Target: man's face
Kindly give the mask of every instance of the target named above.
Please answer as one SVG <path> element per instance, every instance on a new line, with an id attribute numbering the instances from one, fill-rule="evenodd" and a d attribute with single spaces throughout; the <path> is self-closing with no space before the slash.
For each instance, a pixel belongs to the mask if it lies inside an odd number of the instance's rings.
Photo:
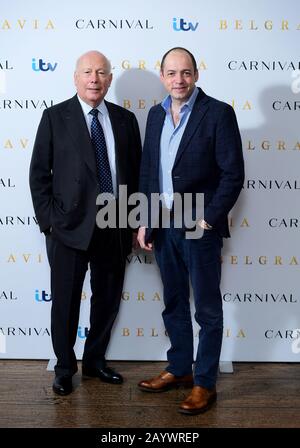
<path id="1" fill-rule="evenodd" d="M 195 84 L 198 79 L 198 71 L 195 72 L 193 66 L 192 61 L 187 52 L 175 50 L 168 54 L 165 60 L 163 70 L 160 74 L 160 78 L 165 88 L 168 92 L 173 100 L 175 100 L 180 103 L 186 102 L 192 93 L 195 87 Z"/>
<path id="2" fill-rule="evenodd" d="M 112 79 L 112 75 L 110 71 L 109 63 L 105 57 L 97 53 L 90 52 L 80 58 L 74 75 L 74 80 L 78 95 L 85 102 L 94 108 L 98 106 L 104 98 L 110 86 Z"/>

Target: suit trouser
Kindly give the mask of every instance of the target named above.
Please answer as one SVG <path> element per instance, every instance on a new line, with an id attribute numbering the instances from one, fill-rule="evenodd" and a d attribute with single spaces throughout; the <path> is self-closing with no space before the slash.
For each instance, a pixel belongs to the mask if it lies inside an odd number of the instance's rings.
<path id="1" fill-rule="evenodd" d="M 185 239 L 185 232 L 179 229 L 158 229 L 154 242 L 156 258 L 161 274 L 164 290 L 164 300 L 165 308 L 162 314 L 165 326 L 171 342 L 171 347 L 167 353 L 169 365 L 166 370 L 177 376 L 191 374 L 192 370 L 194 354 L 193 345 L 194 340 L 189 299 L 190 295 L 189 278 L 193 289 L 195 308 L 195 320 L 200 326 L 198 346 L 194 369 L 194 384 L 209 388 L 214 387 L 216 382 L 222 341 L 223 327 L 223 321 L 222 300 L 220 291 L 222 238 L 213 230 L 205 230 L 202 238 L 191 240 Z"/>
<path id="2" fill-rule="evenodd" d="M 85 344 L 82 362 L 87 367 L 103 367 L 105 363 L 105 353 L 109 342 L 111 330 L 119 309 L 125 272 L 125 259 L 121 255 L 118 229 L 100 229 L 96 227 L 88 250 L 84 251 L 68 247 L 50 235 L 46 237 L 47 252 L 51 270 L 51 292 L 52 298 L 51 321 L 51 332 L 53 348 L 57 358 L 55 369 L 56 375 L 73 375 L 77 370 L 77 363 L 75 354 L 73 349 L 77 335 L 83 282 L 89 265 L 90 269 L 90 282 L 92 294 L 90 308 L 90 327 Z"/>

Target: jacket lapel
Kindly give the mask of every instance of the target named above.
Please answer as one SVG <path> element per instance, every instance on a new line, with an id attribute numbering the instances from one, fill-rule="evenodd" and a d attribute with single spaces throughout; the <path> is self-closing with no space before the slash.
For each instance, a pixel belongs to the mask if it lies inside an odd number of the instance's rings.
<path id="1" fill-rule="evenodd" d="M 81 156 L 89 168 L 94 174 L 97 178 L 95 158 L 94 148 L 93 148 L 89 132 L 87 127 L 85 118 L 80 104 L 77 98 L 76 94 L 69 102 L 65 112 L 63 118 L 64 119 L 71 138 L 73 142 L 74 146 L 79 152 Z"/>
<path id="2" fill-rule="evenodd" d="M 106 106 L 108 110 L 109 116 L 111 123 L 114 136 L 115 144 L 115 159 L 116 163 L 117 185 L 126 184 L 127 174 L 127 169 L 126 162 L 127 158 L 124 153 L 124 151 L 127 151 L 128 143 L 128 137 L 126 127 L 126 121 L 123 115 L 117 107 L 114 107 L 114 104 L 109 102 L 105 101 Z"/>
<path id="3" fill-rule="evenodd" d="M 166 114 L 163 108 L 161 107 L 160 107 L 155 115 L 155 119 L 156 120 L 151 123 L 151 129 L 149 130 L 149 134 L 153 136 L 152 139 L 152 150 L 151 155 L 154 161 L 154 169 L 157 176 L 159 176 L 159 172 L 160 150 L 160 143 L 162 131 L 165 119 Z"/>
<path id="4" fill-rule="evenodd" d="M 202 89 L 198 88 L 199 91 L 190 116 L 184 132 L 178 149 L 174 164 L 174 168 L 175 167 L 184 151 L 187 147 L 190 141 L 200 124 L 208 109 L 208 105 L 209 99 Z"/>

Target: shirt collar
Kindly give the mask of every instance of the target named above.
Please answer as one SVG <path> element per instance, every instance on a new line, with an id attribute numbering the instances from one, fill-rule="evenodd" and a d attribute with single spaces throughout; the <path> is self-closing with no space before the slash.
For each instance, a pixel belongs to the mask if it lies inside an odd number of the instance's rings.
<path id="1" fill-rule="evenodd" d="M 197 87 L 195 87 L 192 93 L 187 102 L 182 105 L 181 108 L 181 113 L 183 110 L 183 108 L 187 108 L 191 111 L 193 107 L 197 97 L 198 93 L 199 92 Z M 166 112 L 168 112 L 170 110 L 171 104 L 171 96 L 169 95 L 162 101 L 161 105 L 165 111 Z"/>
<path id="2" fill-rule="evenodd" d="M 89 113 L 93 108 L 88 104 L 81 99 L 77 93 L 77 97 L 80 103 L 82 108 L 85 115 L 88 116 Z M 95 108 L 103 115 L 104 115 L 108 113 L 107 107 L 106 106 L 104 100 Z"/>

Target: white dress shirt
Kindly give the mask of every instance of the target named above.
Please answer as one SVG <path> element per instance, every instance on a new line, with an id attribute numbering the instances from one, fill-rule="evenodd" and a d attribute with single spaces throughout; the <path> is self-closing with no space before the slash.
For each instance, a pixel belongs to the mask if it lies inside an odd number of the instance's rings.
<path id="1" fill-rule="evenodd" d="M 95 108 L 99 111 L 98 116 L 99 121 L 103 129 L 104 134 L 107 148 L 108 156 L 112 178 L 113 190 L 115 197 L 117 197 L 117 185 L 115 151 L 115 141 L 111 123 L 108 111 L 106 106 L 104 100 Z M 86 103 L 77 95 L 79 101 L 81 105 L 85 118 L 90 135 L 91 135 L 91 129 L 92 115 L 88 113 L 93 109 L 91 106 Z"/>

